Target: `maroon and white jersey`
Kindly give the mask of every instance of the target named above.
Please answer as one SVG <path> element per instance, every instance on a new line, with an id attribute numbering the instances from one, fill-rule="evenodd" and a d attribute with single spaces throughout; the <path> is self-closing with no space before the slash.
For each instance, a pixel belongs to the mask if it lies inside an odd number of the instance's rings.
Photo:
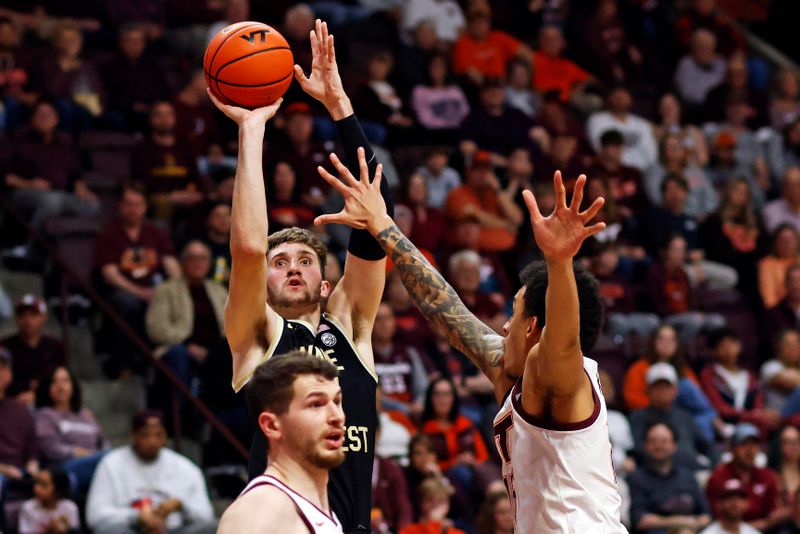
<path id="1" fill-rule="evenodd" d="M 509 393 L 494 421 L 495 442 L 503 463 L 503 475 L 513 509 L 517 532 L 530 533 L 611 534 L 628 533 L 620 521 L 621 501 L 612 464 L 611 447 L 608 431 L 606 406 L 599 383 L 597 362 L 584 357 L 584 370 L 591 382 L 594 396 L 595 410 L 588 419 L 579 423 L 561 425 L 539 420 L 523 411 L 521 394 L 522 378 L 518 381 Z"/>
<path id="2" fill-rule="evenodd" d="M 343 533 L 341 524 L 331 509 L 327 514 L 301 495 L 276 478 L 270 475 L 263 474 L 250 481 L 240 496 L 245 494 L 256 487 L 268 485 L 278 488 L 292 500 L 300 517 L 312 534 L 339 534 Z M 278 525 L 265 525 L 265 532 L 275 532 L 279 530 Z"/>

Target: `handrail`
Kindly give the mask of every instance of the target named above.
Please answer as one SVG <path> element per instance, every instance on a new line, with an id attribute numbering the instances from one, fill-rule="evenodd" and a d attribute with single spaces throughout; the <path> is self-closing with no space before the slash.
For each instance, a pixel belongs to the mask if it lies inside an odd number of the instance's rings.
<path id="1" fill-rule="evenodd" d="M 27 233 L 33 238 L 68 276 L 73 282 L 77 284 L 120 329 L 152 362 L 167 378 L 175 389 L 187 398 L 194 406 L 224 438 L 245 460 L 249 459 L 249 452 L 225 425 L 213 413 L 202 401 L 194 396 L 186 385 L 173 373 L 169 367 L 153 354 L 149 346 L 96 290 L 79 276 L 75 272 L 48 240 L 32 227 L 4 195 L 0 194 L 0 206 L 25 228 Z M 176 408 L 173 402 L 173 410 Z"/>

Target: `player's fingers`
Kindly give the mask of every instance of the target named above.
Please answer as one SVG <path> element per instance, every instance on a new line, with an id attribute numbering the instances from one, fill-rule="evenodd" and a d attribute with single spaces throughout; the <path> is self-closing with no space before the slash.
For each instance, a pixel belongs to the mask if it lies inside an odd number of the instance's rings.
<path id="1" fill-rule="evenodd" d="M 314 219 L 314 225 L 337 224 L 348 224 L 349 217 L 342 211 L 334 214 L 326 214 L 318 216 Z"/>
<path id="2" fill-rule="evenodd" d="M 330 160 L 336 169 L 339 174 L 341 179 L 350 187 L 355 187 L 358 185 L 358 181 L 355 179 L 350 171 L 341 161 L 335 153 L 330 153 Z"/>
<path id="3" fill-rule="evenodd" d="M 318 35 L 315 30 L 310 30 L 310 42 L 312 53 L 312 58 L 318 57 L 319 52 Z"/>
<path id="4" fill-rule="evenodd" d="M 603 230 L 606 226 L 606 222 L 600 222 L 585 228 L 585 234 L 587 238 Z"/>
<path id="5" fill-rule="evenodd" d="M 267 120 L 273 117 L 277 112 L 279 108 L 283 101 L 283 98 L 279 98 L 276 102 L 262 108 L 265 112 Z"/>
<path id="6" fill-rule="evenodd" d="M 560 207 L 566 207 L 566 193 L 562 178 L 561 171 L 557 170 L 554 174 L 554 181 L 555 203 L 555 209 L 558 209 Z"/>
<path id="7" fill-rule="evenodd" d="M 578 178 L 575 184 L 571 201 L 570 208 L 573 212 L 578 213 L 583 199 L 584 193 L 584 188 L 586 181 L 586 175 L 581 174 Z"/>
<path id="8" fill-rule="evenodd" d="M 540 211 L 534 195 L 532 191 L 526 189 L 522 193 L 524 201 L 527 207 L 531 217 L 534 222 L 537 222 L 543 218 Z"/>
<path id="9" fill-rule="evenodd" d="M 598 197 L 590 206 L 589 208 L 580 214 L 581 219 L 584 224 L 590 221 L 594 218 L 605 203 L 604 197 Z"/>
<path id="10" fill-rule="evenodd" d="M 363 147 L 359 147 L 357 150 L 357 154 L 360 172 L 359 181 L 369 184 L 369 175 L 368 164 L 367 164 L 365 151 Z"/>
<path id="11" fill-rule="evenodd" d="M 328 58 L 330 62 L 335 64 L 336 62 L 335 44 L 333 35 L 330 35 L 329 39 Z"/>
<path id="12" fill-rule="evenodd" d="M 339 192 L 343 197 L 347 198 L 350 193 L 350 188 L 340 180 L 336 177 L 331 174 L 322 166 L 318 166 L 317 170 L 321 177 Z"/>
<path id="13" fill-rule="evenodd" d="M 380 191 L 380 189 L 382 178 L 383 164 L 379 163 L 376 168 L 375 174 L 372 183 L 372 187 Z"/>
<path id="14" fill-rule="evenodd" d="M 295 78 L 301 86 L 305 85 L 309 81 L 302 69 L 303 68 L 296 64 L 294 66 L 294 72 Z"/>

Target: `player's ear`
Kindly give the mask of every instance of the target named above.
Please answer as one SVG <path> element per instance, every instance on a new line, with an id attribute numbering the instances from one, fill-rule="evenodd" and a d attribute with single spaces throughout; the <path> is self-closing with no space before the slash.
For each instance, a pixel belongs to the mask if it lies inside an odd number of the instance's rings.
<path id="1" fill-rule="evenodd" d="M 331 286 L 329 282 L 327 280 L 323 280 L 321 283 L 320 288 L 320 297 L 323 298 L 327 298 L 330 294 L 331 290 Z"/>
<path id="2" fill-rule="evenodd" d="M 267 439 L 272 438 L 277 438 L 281 436 L 281 424 L 277 417 L 274 413 L 263 411 L 258 418 L 258 423 L 261 430 Z"/>
<path id="3" fill-rule="evenodd" d="M 526 338 L 530 338 L 537 334 L 537 328 L 538 322 L 536 317 L 535 316 L 530 319 L 530 321 L 526 330 Z"/>

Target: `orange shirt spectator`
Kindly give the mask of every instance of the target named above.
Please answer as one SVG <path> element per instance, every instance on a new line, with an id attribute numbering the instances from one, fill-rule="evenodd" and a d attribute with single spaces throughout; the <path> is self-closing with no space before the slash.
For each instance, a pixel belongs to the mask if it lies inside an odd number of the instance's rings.
<path id="1" fill-rule="evenodd" d="M 582 84 L 591 78 L 590 74 L 573 62 L 561 56 L 566 44 L 561 29 L 553 25 L 545 25 L 539 32 L 539 50 L 533 53 L 534 74 L 533 79 L 533 85 L 536 90 L 542 93 L 553 91 L 558 91 L 561 100 L 566 102 L 569 98 L 576 85 Z"/>
<path id="2" fill-rule="evenodd" d="M 768 256 L 761 259 L 758 264 L 758 276 L 759 292 L 765 308 L 771 308 L 777 305 L 786 296 L 785 281 L 786 272 L 791 264 L 797 261 L 797 258 L 780 258 L 773 256 Z"/>
<path id="3" fill-rule="evenodd" d="M 652 363 L 645 358 L 641 358 L 632 364 L 625 375 L 623 385 L 623 393 L 626 404 L 631 411 L 641 409 L 648 407 L 650 403 L 647 391 L 646 373 Z M 695 373 L 687 367 L 684 371 L 684 376 L 699 386 L 699 381 Z"/>
<path id="4" fill-rule="evenodd" d="M 473 453 L 476 465 L 485 462 L 488 458 L 488 451 L 478 430 L 469 418 L 459 415 L 448 427 L 437 420 L 430 420 L 424 423 L 422 432 L 431 437 L 437 450 L 440 469 L 445 471 L 457 465 L 459 455 L 463 453 Z"/>
<path id="5" fill-rule="evenodd" d="M 457 74 L 464 74 L 471 68 L 476 69 L 486 77 L 504 77 L 508 61 L 514 57 L 520 49 L 521 42 L 503 31 L 490 31 L 484 40 L 476 40 L 466 32 L 462 34 L 456 42 L 453 49 L 453 71 Z"/>

